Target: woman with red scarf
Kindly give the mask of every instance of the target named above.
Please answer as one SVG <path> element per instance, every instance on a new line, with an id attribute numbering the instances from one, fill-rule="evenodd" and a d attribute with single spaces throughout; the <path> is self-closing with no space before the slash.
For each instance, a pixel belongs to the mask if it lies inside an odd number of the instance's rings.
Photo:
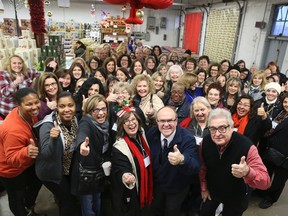
<path id="1" fill-rule="evenodd" d="M 153 186 L 152 167 L 150 151 L 144 132 L 141 128 L 141 120 L 135 111 L 134 107 L 128 107 L 118 112 L 119 120 L 117 130 L 117 139 L 113 146 L 112 153 L 112 169 L 111 173 L 112 175 L 113 197 L 113 205 L 114 215 L 121 216 L 135 216 L 147 214 L 152 200 Z"/>
<path id="2" fill-rule="evenodd" d="M 231 111 L 232 115 L 232 118 L 234 122 L 234 131 L 236 131 L 241 134 L 246 136 L 247 137 L 257 146 L 260 139 L 265 133 L 267 131 L 271 129 L 272 125 L 270 118 L 267 118 L 267 114 L 264 109 L 263 104 L 257 110 L 254 105 L 254 101 L 252 97 L 248 95 L 243 95 L 237 99 Z"/>

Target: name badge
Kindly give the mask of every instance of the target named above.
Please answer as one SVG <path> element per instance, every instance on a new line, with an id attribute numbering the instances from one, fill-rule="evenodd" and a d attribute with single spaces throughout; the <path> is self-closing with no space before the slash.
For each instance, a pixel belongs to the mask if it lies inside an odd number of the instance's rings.
<path id="1" fill-rule="evenodd" d="M 203 139 L 203 138 L 196 136 L 195 137 L 197 146 L 198 145 L 200 145 Z"/>
<path id="2" fill-rule="evenodd" d="M 274 121 L 272 121 L 272 128 L 275 129 L 278 124 L 279 123 L 277 123 Z"/>
<path id="3" fill-rule="evenodd" d="M 149 166 L 151 162 L 150 161 L 150 157 L 148 156 L 144 158 L 144 162 L 145 168 Z"/>
<path id="4" fill-rule="evenodd" d="M 118 124 L 114 123 L 112 129 L 113 130 L 117 132 L 117 125 Z"/>

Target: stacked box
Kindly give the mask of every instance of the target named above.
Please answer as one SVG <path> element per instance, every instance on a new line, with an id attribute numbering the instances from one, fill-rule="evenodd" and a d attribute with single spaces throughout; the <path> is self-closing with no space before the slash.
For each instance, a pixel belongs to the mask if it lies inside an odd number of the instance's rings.
<path id="1" fill-rule="evenodd" d="M 58 45 L 62 44 L 62 36 L 58 35 L 49 35 L 49 43 L 50 47 L 52 45 Z"/>
<path id="2" fill-rule="evenodd" d="M 33 34 L 31 30 L 22 30 L 22 37 L 25 39 L 32 39 L 33 38 Z"/>
<path id="3" fill-rule="evenodd" d="M 9 53 L 7 49 L 0 49 L 0 60 L 7 60 L 5 59 L 9 58 Z"/>

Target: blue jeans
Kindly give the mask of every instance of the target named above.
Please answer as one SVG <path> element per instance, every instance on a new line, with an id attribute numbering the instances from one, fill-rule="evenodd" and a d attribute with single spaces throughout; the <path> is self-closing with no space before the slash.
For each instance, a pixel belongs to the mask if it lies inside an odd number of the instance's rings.
<path id="1" fill-rule="evenodd" d="M 101 193 L 93 193 L 95 194 L 85 195 L 81 195 L 80 198 L 82 213 L 83 216 L 100 216 L 101 214 L 101 208 Z"/>

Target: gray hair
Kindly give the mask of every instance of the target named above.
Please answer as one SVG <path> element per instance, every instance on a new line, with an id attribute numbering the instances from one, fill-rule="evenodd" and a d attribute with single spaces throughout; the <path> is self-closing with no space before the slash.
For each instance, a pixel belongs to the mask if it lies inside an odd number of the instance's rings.
<path id="1" fill-rule="evenodd" d="M 172 70 L 177 70 L 182 76 L 183 74 L 184 73 L 182 68 L 178 65 L 173 65 L 168 69 L 167 74 L 167 75 L 169 78 L 170 80 L 170 74 Z"/>
<path id="2" fill-rule="evenodd" d="M 192 102 L 190 106 L 190 113 L 192 118 L 194 118 L 193 110 L 195 105 L 196 104 L 200 103 L 207 107 L 210 111 L 211 110 L 211 106 L 207 99 L 206 98 L 202 96 L 199 96 L 195 98 Z"/>
<path id="3" fill-rule="evenodd" d="M 208 118 L 208 126 L 210 126 L 210 123 L 212 119 L 223 118 L 223 117 L 226 118 L 227 121 L 229 126 L 232 127 L 234 126 L 234 121 L 233 123 L 232 117 L 230 111 L 227 110 L 222 108 L 217 108 L 215 109 L 210 111 Z"/>

